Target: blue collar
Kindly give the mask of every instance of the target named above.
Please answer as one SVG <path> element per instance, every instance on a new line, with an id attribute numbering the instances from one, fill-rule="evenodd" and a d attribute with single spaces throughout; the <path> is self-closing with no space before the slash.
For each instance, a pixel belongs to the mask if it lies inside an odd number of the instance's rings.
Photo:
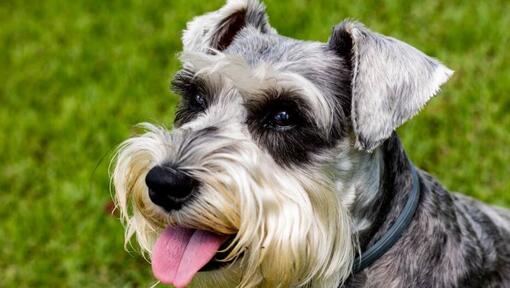
<path id="1" fill-rule="evenodd" d="M 397 218 L 394 223 L 382 237 L 354 260 L 353 273 L 359 272 L 371 265 L 379 258 L 385 254 L 399 239 L 411 222 L 417 208 L 420 196 L 420 182 L 417 174 L 416 169 L 412 163 L 410 163 L 410 167 L 412 176 L 412 189 L 408 197 L 407 201 L 400 214 Z"/>

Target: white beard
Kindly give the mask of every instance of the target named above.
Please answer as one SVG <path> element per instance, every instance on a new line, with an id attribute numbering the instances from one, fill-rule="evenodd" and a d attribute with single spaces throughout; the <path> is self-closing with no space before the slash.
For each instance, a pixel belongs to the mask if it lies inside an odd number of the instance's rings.
<path id="1" fill-rule="evenodd" d="M 142 250 L 150 255 L 155 239 L 165 226 L 174 225 L 199 229 L 235 236 L 228 248 L 228 254 L 224 260 L 232 263 L 217 271 L 199 273 L 198 282 L 201 287 L 227 287 L 232 285 L 242 287 L 292 287 L 306 285 L 314 287 L 335 287 L 350 275 L 355 248 L 351 230 L 351 220 L 348 211 L 334 187 L 334 182 L 325 175 L 323 167 L 298 169 L 282 168 L 234 125 L 230 125 L 213 139 L 193 137 L 190 128 L 180 128 L 170 133 L 163 128 L 145 124 L 148 133 L 129 139 L 120 146 L 113 175 L 116 203 L 126 227 L 126 244 L 134 234 Z M 167 213 L 150 201 L 144 178 L 150 168 L 169 160 L 176 161 L 202 183 L 199 196 L 180 210 Z"/>

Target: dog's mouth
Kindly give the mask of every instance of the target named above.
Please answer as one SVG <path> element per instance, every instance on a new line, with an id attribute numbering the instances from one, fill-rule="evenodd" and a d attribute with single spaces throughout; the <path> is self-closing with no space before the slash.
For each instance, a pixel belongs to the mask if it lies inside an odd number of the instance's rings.
<path id="1" fill-rule="evenodd" d="M 223 263 L 214 260 L 217 253 L 221 254 L 223 252 L 218 252 L 228 241 L 230 237 L 226 235 L 221 235 L 206 231 L 188 228 L 178 227 L 168 227 L 159 235 L 152 252 L 152 269 L 155 277 L 165 284 L 171 284 L 178 288 L 185 287 L 189 284 L 197 272 L 201 271 L 212 270 L 220 267 Z"/>

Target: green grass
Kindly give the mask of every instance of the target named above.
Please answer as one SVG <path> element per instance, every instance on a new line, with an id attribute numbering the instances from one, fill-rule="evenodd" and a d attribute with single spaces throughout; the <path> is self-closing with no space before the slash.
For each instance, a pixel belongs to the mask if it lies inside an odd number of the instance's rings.
<path id="1" fill-rule="evenodd" d="M 133 126 L 142 121 L 171 124 L 177 99 L 168 89 L 169 78 L 179 65 L 174 54 L 180 50 L 180 32 L 191 17 L 221 6 L 221 0 L 123 1 L 68 1 L 62 0 L 28 1 L 1 0 L 0 5 L 0 269 L 0 287 L 146 287 L 153 283 L 149 265 L 135 253 L 128 254 L 123 249 L 123 232 L 118 220 L 104 211 L 110 197 L 108 167 L 112 151 L 117 144 L 134 133 Z M 283 34 L 302 39 L 327 40 L 332 25 L 348 17 L 358 19 L 374 30 L 397 37 L 440 59 L 457 72 L 440 94 L 415 118 L 398 131 L 415 163 L 437 176 L 450 189 L 463 192 L 494 204 L 510 206 L 510 53 L 510 13 L 510 2 L 504 0 L 484 1 L 313 1 L 309 0 L 283 1 L 267 1 L 272 24 Z"/>

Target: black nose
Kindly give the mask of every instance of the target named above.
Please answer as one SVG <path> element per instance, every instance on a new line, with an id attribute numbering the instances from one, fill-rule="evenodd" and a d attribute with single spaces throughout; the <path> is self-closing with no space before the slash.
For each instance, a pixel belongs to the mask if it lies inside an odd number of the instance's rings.
<path id="1" fill-rule="evenodd" d="M 168 211 L 180 209 L 183 205 L 190 197 L 194 189 L 197 185 L 197 181 L 185 173 L 178 169 L 166 166 L 156 166 L 150 170 L 146 176 L 145 181 L 149 189 L 149 196 L 152 202 Z"/>

